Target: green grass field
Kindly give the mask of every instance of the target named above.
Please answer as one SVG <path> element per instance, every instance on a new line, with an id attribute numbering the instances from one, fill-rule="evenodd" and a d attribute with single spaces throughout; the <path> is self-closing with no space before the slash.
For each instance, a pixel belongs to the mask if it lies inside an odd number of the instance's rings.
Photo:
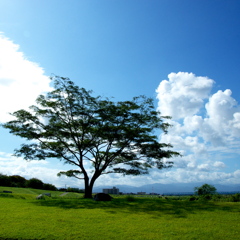
<path id="1" fill-rule="evenodd" d="M 60 198 L 61 192 L 55 192 L 31 189 L 10 188 L 0 187 L 0 192 L 4 190 L 12 190 L 13 194 L 0 193 L 0 239 L 93 239 L 102 240 L 127 239 L 131 240 L 138 239 L 161 239 L 165 240 L 178 239 L 225 239 L 239 239 L 240 231 L 240 203 L 222 202 L 208 202 L 164 199 L 154 198 L 136 198 L 129 202 L 125 197 L 116 197 L 110 202 L 98 202 L 87 199 L 83 199 L 81 194 L 70 193 Z M 43 192 L 52 192 L 52 198 L 47 197 L 43 200 L 36 200 L 36 196 Z"/>

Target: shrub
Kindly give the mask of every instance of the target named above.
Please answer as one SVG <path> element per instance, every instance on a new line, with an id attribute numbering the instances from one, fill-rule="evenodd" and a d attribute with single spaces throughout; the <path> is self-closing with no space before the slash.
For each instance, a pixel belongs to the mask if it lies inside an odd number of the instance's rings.
<path id="1" fill-rule="evenodd" d="M 189 199 L 189 201 L 193 201 L 198 200 L 198 197 L 192 196 L 190 196 Z"/>
<path id="2" fill-rule="evenodd" d="M 207 195 L 214 194 L 216 193 L 216 189 L 213 185 L 205 184 L 200 187 L 196 187 L 194 188 L 195 194 L 199 195 L 199 196 L 203 195 Z"/>
<path id="3" fill-rule="evenodd" d="M 23 189 L 26 185 L 27 180 L 25 178 L 18 175 L 11 175 L 13 176 L 9 176 L 9 180 L 10 180 L 12 188 L 13 187 L 23 187 Z"/>
<path id="4" fill-rule="evenodd" d="M 236 193 L 238 194 L 235 194 L 230 197 L 230 201 L 233 202 L 240 202 L 240 193 Z"/>
<path id="5" fill-rule="evenodd" d="M 68 187 L 66 191 L 69 192 L 83 193 L 84 193 L 84 190 L 82 189 L 76 188 L 72 188 Z"/>
<path id="6" fill-rule="evenodd" d="M 216 195 L 212 195 L 212 200 L 215 201 L 220 201 L 224 200 L 224 196 L 219 194 L 214 194 Z"/>
<path id="7" fill-rule="evenodd" d="M 126 196 L 125 199 L 130 202 L 134 202 L 136 199 L 132 196 Z"/>
<path id="8" fill-rule="evenodd" d="M 212 195 L 208 194 L 204 195 L 202 195 L 198 198 L 200 199 L 198 200 L 207 201 L 212 199 Z"/>
<path id="9" fill-rule="evenodd" d="M 11 182 L 9 177 L 6 175 L 0 174 L 0 186 L 5 186 L 10 187 L 11 186 Z"/>
<path id="10" fill-rule="evenodd" d="M 32 188 L 39 189 L 43 189 L 43 187 L 44 183 L 40 180 L 36 178 L 32 178 L 28 180 L 27 181 L 27 187 Z"/>
<path id="11" fill-rule="evenodd" d="M 44 191 L 45 190 L 50 190 L 55 191 L 58 189 L 52 184 L 44 183 L 43 186 Z"/>

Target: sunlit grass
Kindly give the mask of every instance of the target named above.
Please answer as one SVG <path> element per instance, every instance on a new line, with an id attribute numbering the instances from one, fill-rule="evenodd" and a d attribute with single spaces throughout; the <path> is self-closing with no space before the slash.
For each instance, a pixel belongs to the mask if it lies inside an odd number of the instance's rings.
<path id="1" fill-rule="evenodd" d="M 122 239 L 147 239 L 209 239 L 239 239 L 240 229 L 240 203 L 224 203 L 179 201 L 166 199 L 150 198 L 135 198 L 134 201 L 129 201 L 125 197 L 119 198 L 115 198 L 110 202 L 97 202 L 92 200 L 80 198 L 64 198 L 60 197 L 48 198 L 44 200 L 35 200 L 35 192 L 32 198 L 23 199 L 12 197 L 0 197 L 0 238 L 31 239 Z"/>

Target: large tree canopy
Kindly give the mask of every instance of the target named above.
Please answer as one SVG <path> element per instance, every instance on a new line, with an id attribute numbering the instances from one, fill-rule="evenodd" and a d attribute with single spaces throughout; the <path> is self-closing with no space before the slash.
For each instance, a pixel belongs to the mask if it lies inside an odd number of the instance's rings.
<path id="1" fill-rule="evenodd" d="M 85 197 L 91 198 L 93 185 L 98 177 L 103 174 L 114 173 L 119 173 L 125 175 L 134 175 L 147 174 L 150 168 L 155 167 L 159 169 L 171 167 L 174 163 L 167 159 L 180 154 L 169 149 L 173 146 L 167 143 L 159 143 L 158 139 L 156 135 L 156 130 L 161 130 L 166 133 L 170 125 L 163 120 L 168 117 L 160 116 L 160 113 L 156 111 L 153 103 L 153 99 L 142 96 L 136 97 L 129 101 L 112 102 L 111 100 L 100 97 L 94 97 L 91 91 L 80 88 L 67 78 L 57 77 L 53 78 L 54 86 L 54 90 L 44 95 L 40 95 L 36 101 L 36 105 L 30 107 L 28 111 L 24 110 L 20 110 L 13 113 L 15 120 L 3 124 L 4 128 L 10 129 L 10 133 L 29 140 L 28 144 L 23 144 L 20 149 L 15 150 L 15 156 L 22 156 L 27 160 L 43 160 L 47 158 L 56 158 L 64 161 L 69 164 L 73 165 L 73 169 L 66 172 L 60 172 L 59 175 L 65 174 L 70 177 L 74 177 L 85 180 Z"/>
<path id="2" fill-rule="evenodd" d="M 197 187 L 194 188 L 195 194 L 200 195 L 202 195 L 215 194 L 217 190 L 213 185 L 205 184 L 201 185 L 203 186 Z"/>

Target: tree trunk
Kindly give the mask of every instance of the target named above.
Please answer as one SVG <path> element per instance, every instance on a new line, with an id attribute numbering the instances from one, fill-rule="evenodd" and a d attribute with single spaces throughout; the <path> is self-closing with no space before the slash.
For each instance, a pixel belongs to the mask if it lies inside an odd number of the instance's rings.
<path id="1" fill-rule="evenodd" d="M 86 175 L 84 179 L 85 183 L 85 191 L 84 198 L 88 198 L 92 199 L 92 188 L 90 184 L 89 186 L 89 179 Z"/>
<path id="2" fill-rule="evenodd" d="M 92 199 L 92 188 L 89 184 L 87 187 L 85 185 L 85 191 L 84 198 L 87 198 Z"/>
<path id="3" fill-rule="evenodd" d="M 96 180 L 100 175 L 100 174 L 95 172 L 95 173 L 90 182 L 90 185 L 89 183 L 89 179 L 87 178 L 85 178 L 85 193 L 84 198 L 91 198 L 92 200 L 92 194 L 93 186 Z"/>

